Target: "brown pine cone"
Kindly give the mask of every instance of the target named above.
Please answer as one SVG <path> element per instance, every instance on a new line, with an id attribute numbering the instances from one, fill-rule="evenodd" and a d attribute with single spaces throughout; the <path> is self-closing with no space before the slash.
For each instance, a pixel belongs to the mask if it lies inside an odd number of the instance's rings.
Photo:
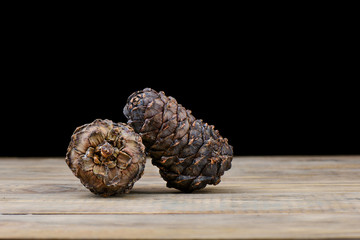
<path id="1" fill-rule="evenodd" d="M 149 88 L 145 88 L 144 90 L 135 92 L 128 98 L 126 106 L 124 108 L 124 115 L 128 118 L 128 122 L 142 138 L 147 151 L 151 155 L 153 165 L 159 167 L 161 176 L 167 183 L 167 187 L 178 189 L 185 192 L 191 192 L 203 188 L 208 184 L 216 185 L 220 182 L 220 178 L 226 170 L 230 169 L 233 153 L 233 149 L 226 138 L 222 138 L 217 130 L 214 130 L 214 125 L 209 125 L 201 120 L 196 120 L 189 110 L 187 110 L 172 97 L 168 97 L 162 92 L 157 92 Z"/>
<path id="2" fill-rule="evenodd" d="M 123 123 L 115 123 L 110 120 L 104 120 L 98 119 L 90 123 L 76 128 L 72 136 L 66 155 L 66 162 L 76 177 L 80 179 L 81 183 L 92 192 L 105 197 L 119 193 L 126 193 L 130 191 L 137 180 L 142 176 L 146 160 L 145 147 L 142 143 L 141 137 L 129 126 Z"/>

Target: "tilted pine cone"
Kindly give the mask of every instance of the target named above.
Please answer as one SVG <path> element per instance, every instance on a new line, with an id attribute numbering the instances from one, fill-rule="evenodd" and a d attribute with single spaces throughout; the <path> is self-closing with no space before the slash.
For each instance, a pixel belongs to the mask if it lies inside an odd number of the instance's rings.
<path id="1" fill-rule="evenodd" d="M 147 150 L 151 157 L 153 165 L 159 167 L 161 176 L 167 183 L 167 187 L 178 189 L 185 192 L 191 192 L 203 188 L 208 184 L 216 185 L 220 182 L 220 178 L 226 170 L 230 169 L 233 153 L 233 149 L 226 138 L 222 138 L 217 130 L 214 130 L 214 126 L 205 123 L 201 120 L 196 120 L 189 110 L 187 110 L 172 97 L 168 97 L 162 92 L 157 92 L 149 88 L 145 88 L 144 90 L 135 92 L 129 97 L 123 111 L 128 120 L 128 124 L 132 126 L 135 131 L 139 133 Z"/>
<path id="2" fill-rule="evenodd" d="M 76 128 L 72 136 L 66 155 L 66 162 L 76 177 L 80 179 L 81 183 L 92 192 L 105 197 L 119 193 L 126 193 L 130 191 L 137 180 L 142 176 L 146 160 L 145 147 L 142 143 L 141 137 L 129 126 L 123 123 L 115 123 L 110 120 L 102 120 L 98 119 L 90 123 Z"/>

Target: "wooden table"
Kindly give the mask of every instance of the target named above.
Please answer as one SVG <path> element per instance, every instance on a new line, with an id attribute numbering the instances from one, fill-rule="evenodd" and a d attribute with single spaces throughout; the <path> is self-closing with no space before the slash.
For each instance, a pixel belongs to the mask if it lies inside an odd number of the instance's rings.
<path id="1" fill-rule="evenodd" d="M 176 190 L 166 188 L 165 183 L 160 177 L 156 168 L 148 161 L 144 176 L 135 185 L 131 193 L 109 198 L 98 197 L 87 190 L 69 170 L 63 159 L 57 158 L 0 158 L 0 238 L 13 238 L 17 239 L 36 238 L 55 239 L 59 238 L 104 239 L 124 238 L 163 239 L 193 239 L 284 238 L 288 239 L 301 238 L 360 238 L 360 156 L 320 156 L 293 157 L 234 157 L 232 169 L 226 173 L 218 186 L 210 186 L 203 190 L 190 194 L 181 193 Z"/>

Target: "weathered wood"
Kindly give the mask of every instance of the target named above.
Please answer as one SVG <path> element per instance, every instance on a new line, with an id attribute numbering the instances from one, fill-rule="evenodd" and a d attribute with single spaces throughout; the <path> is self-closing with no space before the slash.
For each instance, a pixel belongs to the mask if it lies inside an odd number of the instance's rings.
<path id="1" fill-rule="evenodd" d="M 73 176 L 63 159 L 53 158 L 32 159 L 8 158 L 0 158 L 0 238 L 145 238 L 149 239 L 170 238 L 212 238 L 216 239 L 227 238 L 360 238 L 360 156 L 310 156 L 306 157 L 241 157 L 233 159 L 233 168 L 226 173 L 218 186 L 210 186 L 200 191 L 189 194 L 166 188 L 165 183 L 159 176 L 157 168 L 147 163 L 144 176 L 136 183 L 131 193 L 108 198 L 97 197 L 82 186 L 78 179 Z"/>
<path id="2" fill-rule="evenodd" d="M 182 214 L 158 215 L 58 215 L 32 216 L 27 215 L 15 216 L 2 216 L 0 233 L 2 238 L 57 238 L 64 239 L 68 238 L 75 239 L 117 239 L 121 238 L 130 239 L 220 239 L 226 238 L 231 239 L 267 238 L 276 239 L 283 238 L 287 239 L 306 238 L 359 238 L 360 232 L 359 224 L 360 220 L 360 214 L 270 214 L 252 215 L 220 214 L 216 215 L 210 214 L 200 214 L 196 215 Z"/>

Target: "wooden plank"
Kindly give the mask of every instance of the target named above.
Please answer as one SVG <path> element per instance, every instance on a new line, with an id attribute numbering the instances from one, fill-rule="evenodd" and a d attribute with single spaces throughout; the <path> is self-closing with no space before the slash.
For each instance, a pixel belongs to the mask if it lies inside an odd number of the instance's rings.
<path id="1" fill-rule="evenodd" d="M 225 214 L 213 215 L 209 214 L 191 215 L 111 215 L 56 215 L 34 216 L 25 215 L 17 216 L 1 216 L 0 237 L 5 238 L 17 238 L 73 239 L 188 239 L 245 239 L 268 238 L 277 239 L 284 238 L 288 239 L 323 238 L 358 238 L 360 234 L 359 224 L 360 220 L 360 214 L 328 214 L 297 214 L 293 215 L 283 214 L 249 215 L 231 215 Z"/>
<path id="2" fill-rule="evenodd" d="M 154 238 L 217 238 L 345 238 L 360 237 L 360 156 L 314 156 L 290 157 L 238 157 L 234 159 L 232 169 L 223 176 L 222 181 L 218 186 L 210 186 L 203 190 L 188 195 L 173 189 L 166 188 L 165 183 L 159 176 L 157 168 L 147 163 L 144 176 L 137 182 L 130 194 L 106 198 L 96 196 L 83 187 L 77 178 L 73 176 L 63 159 L 55 158 L 30 159 L 8 158 L 0 158 L 0 238 Z"/>
<path id="3" fill-rule="evenodd" d="M 359 212 L 360 206 L 358 201 L 360 185 L 359 176 L 360 162 L 353 158 L 345 158 L 340 161 L 322 159 L 305 161 L 300 158 L 287 161 L 283 158 L 271 159 L 242 158 L 234 160 L 233 168 L 223 177 L 223 181 L 217 186 L 210 186 L 203 190 L 189 195 L 165 187 L 165 182 L 158 176 L 157 169 L 148 162 L 144 176 L 135 186 L 131 194 L 116 196 L 105 200 L 91 193 L 81 185 L 78 179 L 74 177 L 63 161 L 58 159 L 20 161 L 16 159 L 0 161 L 0 194 L 0 213 L 5 214 L 76 214 L 95 214 L 162 213 L 253 213 L 272 212 L 276 213 L 321 212 Z"/>

